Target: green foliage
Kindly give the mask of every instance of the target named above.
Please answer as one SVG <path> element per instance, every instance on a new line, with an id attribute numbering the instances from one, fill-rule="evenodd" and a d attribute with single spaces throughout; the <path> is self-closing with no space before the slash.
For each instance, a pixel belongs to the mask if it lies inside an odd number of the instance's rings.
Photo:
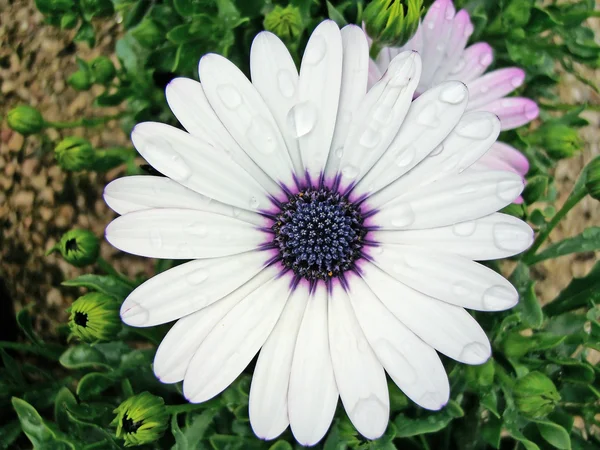
<path id="1" fill-rule="evenodd" d="M 540 124 L 501 134 L 501 139 L 524 151 L 531 165 L 523 205 L 510 205 L 503 212 L 527 219 L 538 233 L 531 250 L 515 258 L 511 280 L 521 296 L 520 304 L 508 312 L 475 315 L 492 341 L 493 358 L 481 366 L 468 366 L 445 360 L 451 383 L 452 400 L 442 409 L 433 413 L 415 406 L 393 383 L 389 383 L 391 417 L 386 434 L 374 442 L 361 438 L 340 407 L 326 439 L 316 447 L 328 450 L 407 449 L 591 449 L 600 447 L 597 412 L 600 401 L 599 369 L 590 355 L 600 349 L 600 262 L 582 278 L 575 278 L 553 300 L 542 307 L 536 289 L 537 263 L 571 254 L 600 250 L 600 228 L 592 227 L 575 236 L 548 245 L 545 241 L 560 221 L 587 193 L 598 199 L 600 174 L 597 158 L 584 170 L 565 205 L 556 207 L 557 193 L 551 170 L 560 159 L 574 155 L 582 147 L 578 129 L 588 123 L 580 117 L 587 105 L 562 105 L 555 89 L 563 69 L 595 90 L 599 89 L 577 71 L 583 65 L 598 69 L 599 48 L 585 19 L 597 15 L 592 0 L 566 2 L 523 0 L 461 0 L 454 5 L 468 9 L 476 29 L 471 42 L 486 41 L 494 48 L 494 67 L 519 66 L 527 72 L 527 81 L 516 94 L 536 100 L 541 107 Z M 99 257 L 99 240 L 87 230 L 72 230 L 52 250 L 77 267 L 92 266 L 97 273 L 86 273 L 61 283 L 83 297 L 72 304 L 70 320 L 51 342 L 34 331 L 35 310 L 23 308 L 16 317 L 26 342 L 0 342 L 0 414 L 4 420 L 0 428 L 0 448 L 117 449 L 139 444 L 148 449 L 246 449 L 289 450 L 299 448 L 289 431 L 272 443 L 256 439 L 249 425 L 248 408 L 251 366 L 222 394 L 204 404 L 187 404 L 180 384 L 164 385 L 153 376 L 152 360 L 166 327 L 132 329 L 118 322 L 118 306 L 143 280 L 128 279 Z M 198 58 L 211 51 L 227 56 L 247 74 L 250 45 L 255 34 L 266 28 L 283 39 L 297 64 L 311 30 L 326 17 L 341 25 L 367 20 L 372 34 L 387 44 L 398 37 L 407 38 L 422 10 L 402 10 L 404 22 L 398 19 L 401 5 L 421 2 L 281 0 L 35 0 L 48 25 L 72 31 L 76 45 L 93 46 L 102 21 L 121 27 L 114 53 L 86 61 L 76 56 L 77 70 L 64 76 L 73 89 L 98 92 L 94 103 L 99 108 L 122 106 L 122 115 L 82 119 L 72 123 L 47 123 L 34 108 L 22 106 L 8 112 L 8 126 L 25 135 L 37 133 L 48 127 L 96 126 L 117 118 L 128 133 L 136 122 L 150 120 L 176 124 L 164 98 L 164 88 L 175 76 L 197 77 Z M 66 170 L 105 171 L 125 163 L 129 174 L 136 171 L 132 149 L 94 149 L 84 138 L 68 137 L 56 145 L 57 162 Z M 86 321 L 92 321 L 97 307 L 100 327 L 91 334 L 78 329 L 75 314 L 87 313 Z M 68 328 L 84 342 L 67 341 Z"/>

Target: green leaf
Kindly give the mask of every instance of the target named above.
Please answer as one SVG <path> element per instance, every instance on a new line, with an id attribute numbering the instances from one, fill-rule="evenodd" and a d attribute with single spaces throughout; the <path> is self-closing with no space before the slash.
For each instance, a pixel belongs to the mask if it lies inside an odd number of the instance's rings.
<path id="1" fill-rule="evenodd" d="M 574 253 L 589 252 L 600 250 L 600 227 L 589 227 L 580 234 L 576 236 L 566 239 L 548 246 L 544 250 L 533 257 L 530 264 L 532 264 L 549 259 L 553 259 L 562 256 Z"/>
<path id="2" fill-rule="evenodd" d="M 568 311 L 581 308 L 600 301 L 600 260 L 594 266 L 588 274 L 581 278 L 573 278 L 569 285 L 551 302 L 544 306 L 543 311 L 550 316 L 561 314 Z"/>
<path id="3" fill-rule="evenodd" d="M 17 414 L 23 431 L 36 449 L 47 449 L 58 450 L 68 449 L 77 450 L 76 443 L 69 440 L 59 431 L 51 428 L 42 418 L 33 406 L 21 399 L 13 397 L 12 404 Z"/>
<path id="4" fill-rule="evenodd" d="M 510 436 L 516 440 L 521 443 L 526 450 L 540 450 L 540 448 L 533 442 L 529 440 L 524 436 L 520 430 L 518 430 L 514 424 L 509 422 L 505 423 L 506 430 Z"/>
<path id="5" fill-rule="evenodd" d="M 348 24 L 348 23 L 341 12 L 332 5 L 330 1 L 326 1 L 327 5 L 328 14 L 329 18 L 335 22 L 340 28 Z"/>
<path id="6" fill-rule="evenodd" d="M 535 293 L 535 282 L 530 282 L 529 286 L 524 295 L 522 296 L 517 309 L 520 313 L 522 319 L 526 326 L 535 329 L 541 328 L 544 318 L 541 305 Z"/>
<path id="7" fill-rule="evenodd" d="M 29 313 L 30 307 L 27 307 L 20 310 L 16 315 L 16 319 L 17 323 L 22 331 L 31 342 L 39 346 L 43 345 L 42 341 L 33 330 L 31 314 Z"/>
<path id="8" fill-rule="evenodd" d="M 269 447 L 269 450 L 293 450 L 293 448 L 289 442 L 283 440 L 279 440 Z"/>
<path id="9" fill-rule="evenodd" d="M 71 407 L 77 406 L 77 401 L 75 397 L 70 390 L 66 387 L 62 387 L 59 391 L 55 399 L 54 412 L 54 417 L 56 422 L 62 431 L 67 432 L 69 427 L 69 417 L 67 413 L 67 409 Z"/>
<path id="10" fill-rule="evenodd" d="M 523 192 L 523 197 L 527 204 L 531 204 L 544 197 L 546 194 L 548 187 L 549 177 L 545 175 L 538 175 L 531 177 L 527 180 L 527 184 L 525 189 Z"/>
<path id="11" fill-rule="evenodd" d="M 184 18 L 190 17 L 194 13 L 193 0 L 173 0 L 173 5 L 178 14 Z"/>
<path id="12" fill-rule="evenodd" d="M 219 410 L 215 408 L 210 408 L 197 415 L 188 414 L 186 421 L 186 426 L 183 431 L 179 427 L 177 420 L 177 415 L 173 415 L 171 423 L 172 431 L 176 441 L 176 445 L 172 447 L 172 450 L 194 450 L 200 447 L 200 442 L 204 439 L 206 431 L 213 421 Z"/>
<path id="13" fill-rule="evenodd" d="M 430 413 L 425 417 L 413 419 L 403 414 L 399 414 L 394 421 L 397 430 L 396 437 L 401 438 L 414 436 L 422 434 L 438 432 L 443 429 L 455 418 L 462 417 L 465 413 L 455 401 L 451 400 L 442 411 L 434 413 Z"/>
<path id="14" fill-rule="evenodd" d="M 118 378 L 113 375 L 108 375 L 103 373 L 93 372 L 82 377 L 77 386 L 77 396 L 84 401 L 88 401 L 96 398 L 119 381 Z"/>
<path id="15" fill-rule="evenodd" d="M 61 355 L 59 362 L 65 367 L 69 369 L 82 369 L 102 367 L 110 368 L 104 355 L 97 349 L 87 344 L 81 344 L 68 349 Z"/>
<path id="16" fill-rule="evenodd" d="M 22 433 L 21 426 L 19 420 L 14 420 L 9 422 L 4 425 L 0 426 L 0 448 L 2 449 L 17 448 L 12 445 L 18 438 Z"/>
<path id="17" fill-rule="evenodd" d="M 552 334 L 540 332 L 529 336 L 524 336 L 516 332 L 509 332 L 504 338 L 502 344 L 505 355 L 510 358 L 519 358 L 531 351 L 538 351 L 550 349 L 559 345 L 565 340 L 566 336 L 556 336 Z"/>
<path id="18" fill-rule="evenodd" d="M 93 26 L 88 22 L 83 22 L 73 40 L 76 42 L 83 42 L 87 44 L 90 48 L 94 47 L 95 43 L 95 32 Z"/>
<path id="19" fill-rule="evenodd" d="M 62 285 L 76 287 L 84 287 L 103 293 L 112 297 L 119 301 L 123 301 L 133 290 L 133 287 L 129 285 L 120 279 L 112 275 L 106 275 L 84 274 L 74 279 L 62 282 Z"/>
<path id="20" fill-rule="evenodd" d="M 501 432 L 502 428 L 502 422 L 498 417 L 490 416 L 486 422 L 482 425 L 481 430 L 481 434 L 484 440 L 495 449 L 499 449 L 500 445 Z"/>
<path id="21" fill-rule="evenodd" d="M 569 435 L 565 429 L 559 425 L 549 421 L 536 421 L 536 425 L 542 437 L 550 444 L 554 447 L 561 450 L 571 450 L 571 443 Z"/>
<path id="22" fill-rule="evenodd" d="M 244 438 L 237 436 L 216 434 L 209 438 L 210 443 L 214 450 L 236 450 L 244 448 L 245 441 Z"/>

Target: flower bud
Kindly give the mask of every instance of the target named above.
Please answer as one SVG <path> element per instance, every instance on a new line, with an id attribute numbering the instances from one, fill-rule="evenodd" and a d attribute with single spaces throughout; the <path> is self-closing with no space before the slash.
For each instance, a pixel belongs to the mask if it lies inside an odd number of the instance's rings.
<path id="1" fill-rule="evenodd" d="M 296 40 L 301 35 L 303 30 L 302 18 L 299 8 L 290 4 L 284 8 L 278 5 L 266 15 L 263 23 L 265 30 L 272 32 L 283 40 L 288 42 Z"/>
<path id="2" fill-rule="evenodd" d="M 402 46 L 411 39 L 418 29 L 421 12 L 423 8 L 423 0 L 374 0 L 364 9 L 363 18 L 367 33 L 373 40 L 374 48 L 380 48 L 385 46 L 398 47 Z"/>
<path id="3" fill-rule="evenodd" d="M 97 260 L 99 254 L 100 244 L 98 239 L 91 231 L 82 229 L 76 229 L 68 232 L 63 235 L 58 243 L 46 253 L 48 255 L 58 250 L 64 259 L 69 263 L 77 267 L 83 267 L 87 265 L 92 264 Z"/>
<path id="4" fill-rule="evenodd" d="M 105 84 L 109 82 L 114 78 L 116 74 L 116 70 L 114 65 L 108 57 L 100 56 L 91 61 L 90 66 L 91 71 L 94 81 L 101 84 Z"/>
<path id="5" fill-rule="evenodd" d="M 92 169 L 96 158 L 96 153 L 90 142 L 84 138 L 75 136 L 71 136 L 62 140 L 55 148 L 55 157 L 58 163 L 63 169 L 71 171 L 76 171 L 88 169 Z"/>
<path id="6" fill-rule="evenodd" d="M 116 436 L 124 440 L 127 447 L 141 445 L 153 442 L 159 439 L 166 430 L 169 417 L 164 401 L 161 397 L 154 396 L 148 392 L 143 392 L 126 400 L 118 407 L 114 411 L 116 416 L 111 425 L 117 427 Z"/>
<path id="7" fill-rule="evenodd" d="M 588 164 L 587 169 L 586 189 L 590 196 L 597 200 L 600 200 L 600 157 L 597 157 Z"/>
<path id="8" fill-rule="evenodd" d="M 532 418 L 540 418 L 545 416 L 552 412 L 561 397 L 552 381 L 545 375 L 539 372 L 534 371 L 517 380 L 514 386 L 513 391 L 517 408 L 523 415 Z"/>
<path id="9" fill-rule="evenodd" d="M 91 75 L 88 71 L 78 70 L 68 77 L 67 83 L 75 89 L 79 91 L 85 91 L 91 88 L 93 81 Z"/>
<path id="10" fill-rule="evenodd" d="M 41 131 L 45 128 L 45 122 L 41 113 L 34 108 L 26 105 L 22 105 L 14 108 L 7 113 L 7 121 L 10 128 L 23 135 L 27 135 L 39 133 Z"/>
<path id="11" fill-rule="evenodd" d="M 66 312 L 70 312 L 69 323 L 69 327 L 71 331 L 71 335 L 82 341 L 89 343 L 94 343 L 113 340 L 121 329 L 122 326 L 119 312 L 121 304 L 111 297 L 105 294 L 97 292 L 90 292 L 77 299 Z"/>
<path id="12" fill-rule="evenodd" d="M 546 151 L 551 158 L 555 159 L 559 159 L 571 157 L 583 148 L 583 142 L 577 130 L 566 125 L 562 124 L 548 124 L 535 131 L 538 136 L 538 142 Z"/>

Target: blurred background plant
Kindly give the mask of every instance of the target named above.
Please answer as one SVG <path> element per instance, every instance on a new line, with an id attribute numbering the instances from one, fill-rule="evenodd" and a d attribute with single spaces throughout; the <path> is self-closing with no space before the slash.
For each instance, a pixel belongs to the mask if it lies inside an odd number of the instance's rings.
<path id="1" fill-rule="evenodd" d="M 584 143 L 578 129 L 587 125 L 584 112 L 598 109 L 598 104 L 561 102 L 558 85 L 567 72 L 599 97 L 596 81 L 585 76 L 586 70 L 600 68 L 598 38 L 589 27 L 589 18 L 600 16 L 593 1 L 457 0 L 455 5 L 469 10 L 476 29 L 470 41 L 487 41 L 494 49 L 494 67 L 519 66 L 526 70 L 527 80 L 516 94 L 537 100 L 541 110 L 540 119 L 530 126 L 503 133 L 502 139 L 524 152 L 531 163 L 524 205 L 512 205 L 504 211 L 527 219 L 537 230 L 536 242 L 526 254 L 492 268 L 507 271 L 521 295 L 521 303 L 510 312 L 476 315 L 492 342 L 495 357 L 483 366 L 469 367 L 444 359 L 451 380 L 452 400 L 441 412 L 431 413 L 415 407 L 391 382 L 392 414 L 387 434 L 373 443 L 361 439 L 340 409 L 332 429 L 320 447 L 327 449 L 575 449 L 600 449 L 600 371 L 598 364 L 600 345 L 600 262 L 581 278 L 576 278 L 542 307 L 537 294 L 539 264 L 567 255 L 600 250 L 600 228 L 592 226 L 579 233 L 548 245 L 548 236 L 581 201 L 600 197 L 600 159 L 594 158 L 581 173 L 566 201 L 560 204 L 553 171 L 560 160 L 578 155 Z M 100 257 L 100 240 L 89 230 L 73 229 L 49 249 L 74 266 L 88 268 L 87 272 L 61 284 L 79 298 L 68 307 L 68 319 L 44 336 L 36 328 L 35 302 L 30 303 L 15 315 L 21 339 L 0 342 L 0 448 L 107 449 L 138 445 L 160 449 L 296 449 L 289 430 L 275 443 L 256 440 L 249 426 L 247 406 L 251 367 L 221 396 L 202 405 L 185 404 L 180 385 L 163 385 L 153 376 L 151 365 L 155 349 L 168 327 L 137 329 L 121 325 L 117 307 L 131 291 L 151 274 L 142 272 L 128 277 L 115 268 L 115 261 Z M 331 18 L 340 25 L 363 22 L 368 16 L 365 8 L 377 3 L 359 0 L 35 0 L 46 24 L 72 37 L 77 70 L 63 75 L 70 88 L 94 96 L 94 114 L 71 121 L 48 120 L 31 105 L 18 105 L 5 113 L 9 128 L 25 136 L 41 135 L 60 169 L 69 172 L 145 173 L 151 170 L 136 159 L 135 151 L 127 146 L 96 147 L 88 139 L 75 134 L 51 139 L 43 131 L 105 126 L 116 121 L 125 135 L 140 121 L 150 120 L 177 124 L 164 99 L 164 88 L 175 76 L 197 77 L 197 61 L 207 51 L 226 55 L 247 74 L 251 39 L 264 28 L 283 39 L 298 64 L 309 33 L 322 19 Z M 89 59 L 78 56 L 83 48 L 96 46 L 98 31 L 109 22 L 118 35 L 113 48 Z M 424 13 L 432 2 L 387 1 L 378 2 L 394 8 L 422 2 Z M 168 269 L 174 262 L 158 261 L 153 271 Z M 399 25 L 403 40 L 413 32 Z"/>

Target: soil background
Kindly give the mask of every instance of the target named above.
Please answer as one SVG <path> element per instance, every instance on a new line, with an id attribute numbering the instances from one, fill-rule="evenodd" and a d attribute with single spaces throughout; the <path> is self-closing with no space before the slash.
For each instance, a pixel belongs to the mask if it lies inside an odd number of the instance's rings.
<path id="1" fill-rule="evenodd" d="M 79 294 L 75 288 L 61 287 L 61 282 L 93 269 L 77 269 L 64 262 L 59 255 L 45 256 L 46 250 L 52 247 L 63 233 L 73 228 L 90 228 L 100 237 L 114 215 L 101 200 L 104 184 L 122 174 L 122 168 L 105 174 L 66 173 L 56 165 L 52 153 L 55 143 L 69 135 L 85 136 L 97 147 L 130 146 L 129 139 L 120 129 L 116 121 L 109 122 L 107 126 L 96 128 L 61 130 L 48 129 L 43 135 L 25 138 L 9 129 L 4 118 L 9 109 L 22 103 L 37 107 L 48 121 L 70 121 L 85 117 L 115 114 L 117 109 L 93 107 L 93 98 L 98 91 L 77 92 L 66 83 L 67 77 L 77 70 L 75 55 L 87 60 L 102 54 L 113 57 L 115 43 L 121 32 L 116 23 L 96 23 L 97 45 L 91 50 L 84 44 L 72 44 L 73 31 L 63 31 L 43 24 L 43 17 L 35 8 L 33 0 L 0 0 L 0 299 L 0 317 L 5 316 L 11 303 L 17 311 L 26 305 L 33 305 L 36 319 L 36 328 L 44 334 L 52 333 L 55 327 L 66 320 L 65 310 Z M 580 277 L 588 272 L 597 258 L 598 251 L 564 257 L 535 266 L 538 294 L 542 303 L 551 300 L 568 284 L 573 276 Z M 559 194 L 557 210 L 566 199 L 583 166 L 600 153 L 600 112 L 586 111 L 583 115 L 591 124 L 580 131 L 585 141 L 585 148 L 577 156 L 559 163 L 554 173 Z M 550 243 L 580 233 L 588 226 L 600 225 L 600 203 L 588 197 L 577 206 L 551 235 Z M 119 253 L 103 241 L 102 256 L 116 265 L 117 269 L 131 276 L 152 273 L 153 261 Z M 559 91 L 562 103 L 600 105 L 600 96 L 568 74 L 564 74 Z M 579 67 L 582 75 L 600 86 L 600 70 L 594 71 Z M 589 24 L 600 31 L 600 18 Z"/>

